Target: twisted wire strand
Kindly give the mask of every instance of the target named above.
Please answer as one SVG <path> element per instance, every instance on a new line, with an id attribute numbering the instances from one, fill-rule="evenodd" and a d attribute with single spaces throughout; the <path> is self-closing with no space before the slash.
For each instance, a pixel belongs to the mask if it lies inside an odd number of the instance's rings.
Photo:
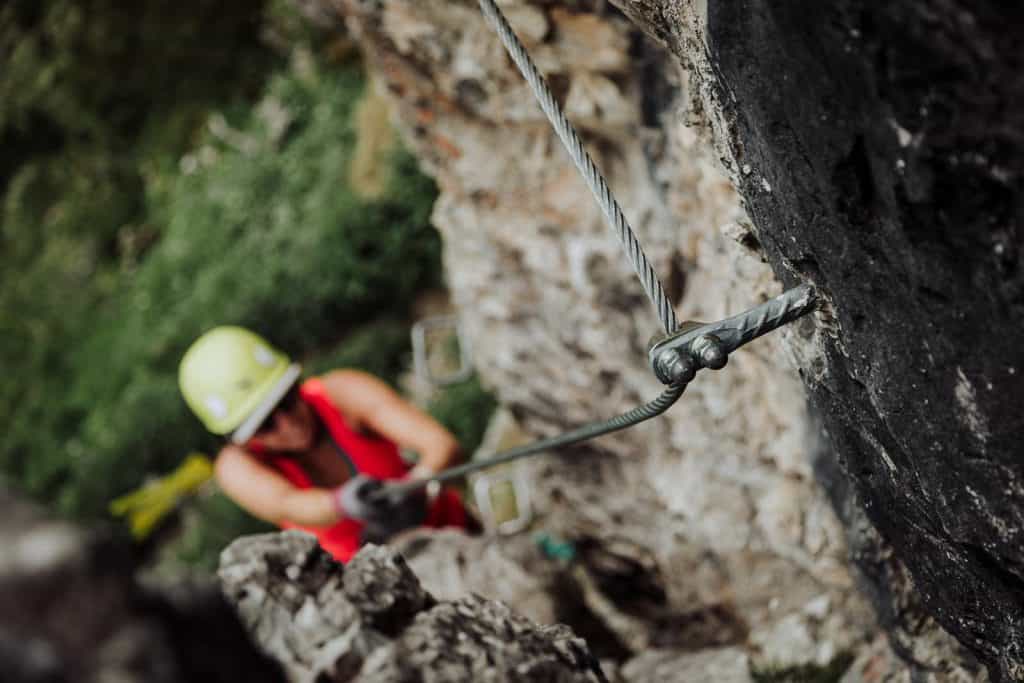
<path id="1" fill-rule="evenodd" d="M 482 12 L 499 36 L 508 53 L 533 91 L 538 102 L 595 198 L 609 226 L 618 237 L 632 265 L 666 332 L 670 335 L 678 326 L 676 315 L 655 271 L 604 178 L 585 149 L 581 140 L 555 100 L 543 77 L 493 0 L 478 0 Z M 559 435 L 507 450 L 485 459 L 471 462 L 445 470 L 429 478 L 411 481 L 391 482 L 371 496 L 375 499 L 401 495 L 425 487 L 432 482 L 445 482 L 485 469 L 557 448 L 567 446 L 630 427 L 662 414 L 678 400 L 685 391 L 686 383 L 680 382 L 669 386 L 654 400 L 610 419 L 592 422 Z"/>
<path id="2" fill-rule="evenodd" d="M 654 400 L 627 412 L 606 420 L 591 423 L 559 435 L 507 450 L 485 459 L 471 462 L 445 470 L 432 477 L 424 479 L 391 483 L 379 492 L 382 496 L 399 495 L 424 487 L 434 481 L 443 482 L 555 448 L 566 446 L 627 428 L 659 415 L 664 412 L 678 400 L 685 390 L 686 384 L 680 383 L 669 386 Z"/>
<path id="3" fill-rule="evenodd" d="M 493 0 L 477 0 L 485 17 L 499 36 L 507 51 L 532 89 L 540 105 L 598 203 L 606 220 L 621 242 L 646 293 L 653 305 L 666 333 L 671 334 L 678 326 L 676 315 L 655 271 L 649 262 L 639 241 L 602 175 L 585 149 L 577 133 L 555 100 L 547 84 L 504 16 Z"/>

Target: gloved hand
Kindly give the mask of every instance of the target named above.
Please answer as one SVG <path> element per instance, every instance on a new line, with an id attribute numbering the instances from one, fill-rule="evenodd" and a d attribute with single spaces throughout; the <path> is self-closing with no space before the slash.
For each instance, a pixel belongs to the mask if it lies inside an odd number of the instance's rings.
<path id="1" fill-rule="evenodd" d="M 390 491 L 384 481 L 363 475 L 357 475 L 334 491 L 336 505 L 346 516 L 362 521 L 364 525 L 364 541 L 381 543 L 401 531 L 422 525 L 426 519 L 427 509 L 425 492 L 421 489 L 404 492 Z"/>
<path id="2" fill-rule="evenodd" d="M 437 474 L 433 469 L 421 463 L 419 463 L 407 473 L 407 479 L 429 479 Z M 429 501 L 433 501 L 441 491 L 441 483 L 436 481 L 431 481 L 426 485 L 424 489 L 426 496 Z"/>

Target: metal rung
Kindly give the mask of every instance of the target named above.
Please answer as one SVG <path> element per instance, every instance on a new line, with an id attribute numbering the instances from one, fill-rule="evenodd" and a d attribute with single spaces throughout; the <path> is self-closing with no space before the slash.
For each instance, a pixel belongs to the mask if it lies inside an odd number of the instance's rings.
<path id="1" fill-rule="evenodd" d="M 435 386 L 446 386 L 462 382 L 470 378 L 473 372 L 469 342 L 456 315 L 447 314 L 426 318 L 413 325 L 411 334 L 414 357 L 415 373 L 425 381 Z M 448 329 L 452 332 L 457 343 L 459 366 L 453 373 L 437 376 L 431 369 L 431 354 L 428 348 L 428 335 L 432 332 Z"/>
<path id="2" fill-rule="evenodd" d="M 522 468 L 517 467 L 512 471 L 482 474 L 477 477 L 473 485 L 474 496 L 486 528 L 504 535 L 511 535 L 525 530 L 532 520 L 529 486 Z M 500 519 L 494 505 L 492 494 L 496 487 L 504 484 L 510 486 L 516 509 L 516 515 L 508 519 Z"/>

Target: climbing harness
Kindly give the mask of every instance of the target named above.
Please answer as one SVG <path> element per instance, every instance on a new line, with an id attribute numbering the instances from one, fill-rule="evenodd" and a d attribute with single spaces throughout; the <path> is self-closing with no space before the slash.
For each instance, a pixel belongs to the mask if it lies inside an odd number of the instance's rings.
<path id="1" fill-rule="evenodd" d="M 556 448 L 566 446 L 629 427 L 661 414 L 675 403 L 700 368 L 720 369 L 726 365 L 729 354 L 748 342 L 812 311 L 817 303 L 813 286 L 801 285 L 743 313 L 715 323 L 687 322 L 679 326 L 673 308 L 655 272 L 613 194 L 524 47 L 493 0 L 477 0 L 482 12 L 501 40 L 507 52 L 531 88 L 538 102 L 596 200 L 609 226 L 617 236 L 664 328 L 665 336 L 652 345 L 649 352 L 649 362 L 657 378 L 667 386 L 661 395 L 644 405 L 610 419 L 591 423 L 557 436 L 507 450 L 490 457 L 445 470 L 429 478 L 391 483 L 379 491 L 377 495 L 401 495 L 434 482 L 443 482 Z"/>

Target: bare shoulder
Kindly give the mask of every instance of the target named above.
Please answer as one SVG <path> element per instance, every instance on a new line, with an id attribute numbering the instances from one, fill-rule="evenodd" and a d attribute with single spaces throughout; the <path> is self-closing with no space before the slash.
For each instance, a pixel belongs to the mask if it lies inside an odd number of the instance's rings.
<path id="1" fill-rule="evenodd" d="M 364 371 L 351 368 L 340 368 L 328 372 L 322 375 L 318 378 L 330 392 L 335 389 L 345 390 L 362 386 L 380 381 L 372 375 Z"/>
<path id="2" fill-rule="evenodd" d="M 331 371 L 320 377 L 321 381 L 333 400 L 341 400 L 347 403 L 360 403 L 366 401 L 374 402 L 383 397 L 390 397 L 394 392 L 386 383 L 369 373 L 359 370 L 345 368 Z"/>
<path id="3" fill-rule="evenodd" d="M 395 405 L 400 399 L 398 395 L 388 384 L 369 373 L 354 369 L 339 369 L 327 373 L 320 378 L 329 396 L 339 410 L 356 425 L 364 426 L 372 415 Z"/>

